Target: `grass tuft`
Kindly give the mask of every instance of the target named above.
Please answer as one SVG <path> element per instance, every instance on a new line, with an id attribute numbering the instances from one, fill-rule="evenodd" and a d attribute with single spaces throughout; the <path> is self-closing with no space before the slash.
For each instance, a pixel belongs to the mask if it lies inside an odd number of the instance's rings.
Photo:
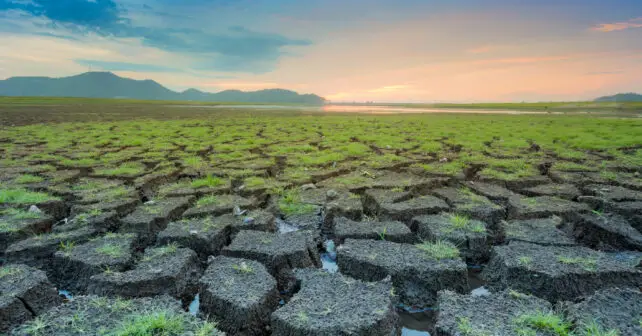
<path id="1" fill-rule="evenodd" d="M 415 246 L 424 252 L 425 252 L 426 256 L 431 259 L 437 260 L 448 259 L 454 259 L 459 258 L 460 253 L 456 246 L 450 242 L 444 241 L 437 241 L 435 242 L 424 242 Z"/>

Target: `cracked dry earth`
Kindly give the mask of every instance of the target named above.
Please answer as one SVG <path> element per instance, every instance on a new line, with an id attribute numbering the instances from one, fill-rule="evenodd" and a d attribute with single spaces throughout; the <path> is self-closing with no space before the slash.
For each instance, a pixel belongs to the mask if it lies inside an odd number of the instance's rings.
<path id="1" fill-rule="evenodd" d="M 53 196 L 33 202 L 2 206 L 0 238 L 0 334 L 19 335 L 331 335 L 562 335 L 537 325 L 533 320 L 542 315 L 562 319 L 566 331 L 588 336 L 591 327 L 618 335 L 642 335 L 642 186 L 589 178 L 575 180 L 546 175 L 528 179 L 522 183 L 420 174 L 404 166 L 367 171 L 338 167 L 319 172 L 295 183 L 277 178 L 288 165 L 282 158 L 233 162 L 204 176 L 177 165 L 165 165 L 143 158 L 133 172 L 115 176 L 99 168 L 62 168 L 41 174 L 45 179 L 27 185 L 26 191 Z M 275 178 L 272 184 L 263 183 L 266 174 Z M 229 174 L 242 169 L 244 177 Z"/>

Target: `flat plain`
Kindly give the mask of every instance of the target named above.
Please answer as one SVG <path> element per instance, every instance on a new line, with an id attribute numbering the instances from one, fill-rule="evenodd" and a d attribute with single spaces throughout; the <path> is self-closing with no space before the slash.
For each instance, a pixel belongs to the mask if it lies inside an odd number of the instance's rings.
<path id="1" fill-rule="evenodd" d="M 402 333 L 405 313 L 438 308 L 426 329 L 437 335 L 642 335 L 640 288 L 642 284 L 642 119 L 588 116 L 580 113 L 563 115 L 441 114 L 384 115 L 350 114 L 337 115 L 291 111 L 223 110 L 155 104 L 60 99 L 39 104 L 11 101 L 0 105 L 0 256 L 4 264 L 0 270 L 0 331 L 13 334 L 204 335 L 387 335 Z M 196 317 L 185 312 L 198 294 L 200 308 Z M 56 290 L 70 291 L 74 298 L 62 300 Z M 626 304 L 631 316 L 617 313 Z"/>

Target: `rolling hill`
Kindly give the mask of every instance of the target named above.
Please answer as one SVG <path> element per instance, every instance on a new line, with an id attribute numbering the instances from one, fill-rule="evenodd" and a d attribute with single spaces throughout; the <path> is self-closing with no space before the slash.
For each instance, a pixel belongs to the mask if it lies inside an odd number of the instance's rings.
<path id="1" fill-rule="evenodd" d="M 323 104 L 326 99 L 313 94 L 299 94 L 293 91 L 281 89 L 270 89 L 248 92 L 236 90 L 228 90 L 215 93 L 211 93 L 190 89 L 180 92 L 173 91 L 152 80 L 136 80 L 120 77 L 110 72 L 87 72 L 79 75 L 59 78 L 41 77 L 12 77 L 5 80 L 0 80 L 0 96 L 76 97 L 91 98 L 121 98 L 151 100 L 176 100 L 214 102 L 280 103 Z"/>

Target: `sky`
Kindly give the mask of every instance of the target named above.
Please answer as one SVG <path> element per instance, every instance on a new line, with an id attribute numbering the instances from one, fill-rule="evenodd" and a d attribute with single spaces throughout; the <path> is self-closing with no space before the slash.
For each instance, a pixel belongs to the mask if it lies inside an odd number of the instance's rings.
<path id="1" fill-rule="evenodd" d="M 250 91 L 271 88 L 287 88 L 303 93 L 315 93 L 333 101 L 416 102 L 460 102 L 585 100 L 620 92 L 642 92 L 642 0 L 0 0 L 0 79 L 16 76 L 64 77 L 88 71 L 110 71 L 124 77 L 154 80 L 175 91 L 194 88 L 210 92 L 233 89 Z"/>

